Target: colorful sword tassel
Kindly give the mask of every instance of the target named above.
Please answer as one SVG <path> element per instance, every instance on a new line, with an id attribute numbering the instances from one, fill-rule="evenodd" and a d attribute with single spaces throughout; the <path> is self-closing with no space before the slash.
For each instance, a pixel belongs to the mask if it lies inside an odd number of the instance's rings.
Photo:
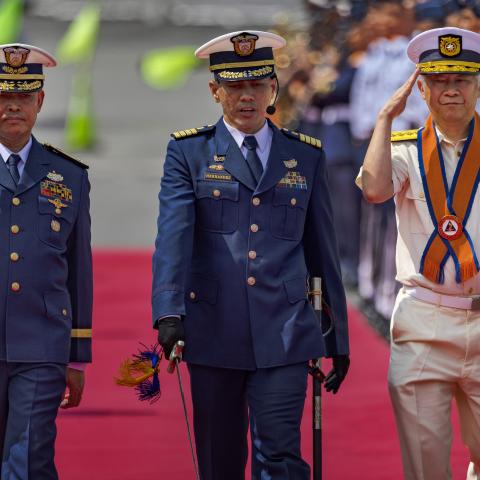
<path id="1" fill-rule="evenodd" d="M 135 388 L 139 400 L 153 403 L 160 399 L 161 393 L 160 383 L 158 374 L 160 361 L 162 357 L 160 346 L 156 344 L 149 348 L 142 344 L 143 350 L 141 348 L 137 354 L 133 354 L 132 358 L 124 361 L 119 368 L 119 375 L 115 380 L 118 385 Z"/>

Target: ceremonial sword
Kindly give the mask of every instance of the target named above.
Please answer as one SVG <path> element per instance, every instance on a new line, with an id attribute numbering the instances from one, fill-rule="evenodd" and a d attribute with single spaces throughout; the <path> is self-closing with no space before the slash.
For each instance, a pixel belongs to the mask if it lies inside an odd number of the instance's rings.
<path id="1" fill-rule="evenodd" d="M 197 464 L 195 454 L 188 417 L 186 403 L 184 395 L 182 381 L 180 371 L 180 363 L 182 359 L 182 354 L 184 346 L 184 342 L 180 340 L 175 343 L 170 354 L 169 358 L 169 362 L 167 368 L 167 372 L 171 374 L 176 368 L 179 387 L 183 408 L 184 416 L 186 424 L 189 443 L 194 467 L 195 475 L 196 480 L 199 480 L 199 476 Z"/>

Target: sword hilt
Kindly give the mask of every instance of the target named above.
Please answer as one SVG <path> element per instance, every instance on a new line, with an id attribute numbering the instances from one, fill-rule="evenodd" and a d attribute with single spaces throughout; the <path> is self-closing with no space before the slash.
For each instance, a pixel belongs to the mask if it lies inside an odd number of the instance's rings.
<path id="1" fill-rule="evenodd" d="M 169 357 L 169 362 L 167 368 L 167 372 L 171 374 L 175 371 L 175 366 L 179 363 L 181 362 L 182 358 L 183 349 L 185 344 L 184 341 L 180 340 L 178 341 L 177 341 L 173 347 Z"/>

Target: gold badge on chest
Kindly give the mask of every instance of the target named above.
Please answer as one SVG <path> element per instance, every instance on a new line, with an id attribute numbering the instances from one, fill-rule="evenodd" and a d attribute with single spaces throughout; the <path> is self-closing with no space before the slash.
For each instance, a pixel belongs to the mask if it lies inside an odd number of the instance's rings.
<path id="1" fill-rule="evenodd" d="M 286 168 L 291 169 L 296 167 L 298 162 L 297 161 L 296 159 L 291 159 L 289 160 L 285 160 L 284 162 L 284 166 L 285 164 Z"/>
<path id="2" fill-rule="evenodd" d="M 59 221 L 55 219 L 54 218 L 51 222 L 51 230 L 55 232 L 60 232 L 61 228 L 61 225 Z"/>
<path id="3" fill-rule="evenodd" d="M 224 168 L 225 168 L 223 164 L 212 164 L 208 166 L 209 169 L 219 171 L 224 170 Z"/>

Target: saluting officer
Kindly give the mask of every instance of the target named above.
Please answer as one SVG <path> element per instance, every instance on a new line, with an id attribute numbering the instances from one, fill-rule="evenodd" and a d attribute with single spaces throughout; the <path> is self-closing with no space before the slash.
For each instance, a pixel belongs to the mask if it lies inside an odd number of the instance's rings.
<path id="1" fill-rule="evenodd" d="M 1 479 L 58 479 L 54 463 L 55 421 L 60 403 L 65 408 L 78 406 L 81 398 L 84 381 L 83 364 L 91 361 L 92 270 L 90 239 L 89 186 L 86 166 L 48 145 L 41 145 L 31 133 L 44 99 L 43 84 L 44 80 L 43 67 L 53 67 L 57 63 L 50 54 L 36 47 L 22 44 L 0 45 L 0 322 L 0 452 L 2 452 Z"/>
<path id="2" fill-rule="evenodd" d="M 470 462 L 466 476 L 468 480 L 480 480 L 480 262 L 480 198 L 478 187 L 480 176 L 480 117 L 475 111 L 480 92 L 480 34 L 450 26 L 425 31 L 412 39 L 406 52 L 418 69 L 381 109 L 358 181 L 367 200 L 377 203 L 395 197 L 398 238 L 396 252 L 398 281 L 402 283 L 391 319 L 391 353 L 388 378 L 390 394 L 396 418 L 406 480 L 451 480 L 450 451 L 452 437 L 451 418 L 452 399 L 456 399 L 460 419 L 462 439 L 469 450 Z M 423 128 L 391 133 L 392 122 L 403 110 L 416 82 L 430 112 Z"/>
<path id="3" fill-rule="evenodd" d="M 201 480 L 244 480 L 247 457 L 247 432 L 249 419 L 252 439 L 252 479 L 310 479 L 310 469 L 300 454 L 300 423 L 304 407 L 309 359 L 325 356 L 334 358 L 334 366 L 325 387 L 336 392 L 347 372 L 349 362 L 346 304 L 341 280 L 328 186 L 324 153 L 319 140 L 294 132 L 279 129 L 265 118 L 266 111 L 272 111 L 278 85 L 275 76 L 273 50 L 285 46 L 285 40 L 278 35 L 259 31 L 238 31 L 213 39 L 195 51 L 198 58 L 209 58 L 214 78 L 208 83 L 214 100 L 222 106 L 223 116 L 215 125 L 175 132 L 168 146 L 160 194 L 160 211 L 153 267 L 153 322 L 167 357 L 176 340 L 185 338 L 185 357 L 190 372 L 196 444 Z M 334 323 L 333 331 L 324 339 L 314 311 L 307 298 L 307 279 L 310 275 L 321 277 L 325 302 L 329 305 Z"/>

